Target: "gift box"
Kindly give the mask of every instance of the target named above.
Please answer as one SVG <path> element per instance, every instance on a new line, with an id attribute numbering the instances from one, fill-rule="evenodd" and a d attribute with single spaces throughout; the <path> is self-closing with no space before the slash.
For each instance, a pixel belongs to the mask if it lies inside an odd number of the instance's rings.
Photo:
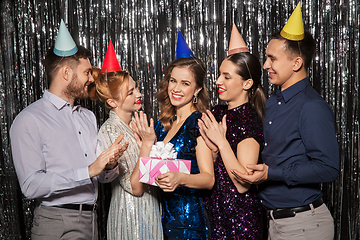
<path id="1" fill-rule="evenodd" d="M 181 172 L 190 174 L 191 166 L 191 161 L 189 160 L 173 159 L 169 159 L 149 158 L 142 157 L 140 158 L 139 177 L 139 181 L 145 183 L 152 185 L 157 186 L 155 182 L 155 177 L 159 175 L 170 171 Z"/>
<path id="2" fill-rule="evenodd" d="M 155 182 L 155 177 L 161 174 L 171 171 L 181 172 L 190 174 L 191 166 L 191 161 L 189 160 L 176 159 L 177 155 L 171 143 L 164 144 L 163 142 L 157 142 L 152 148 L 150 153 L 150 157 L 146 158 L 147 157 L 140 157 L 139 176 L 139 181 L 145 183 L 152 185 L 157 186 Z"/>

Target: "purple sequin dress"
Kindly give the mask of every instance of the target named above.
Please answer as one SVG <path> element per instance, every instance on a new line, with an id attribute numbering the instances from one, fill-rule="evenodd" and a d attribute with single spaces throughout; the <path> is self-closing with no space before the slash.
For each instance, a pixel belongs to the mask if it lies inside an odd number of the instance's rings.
<path id="1" fill-rule="evenodd" d="M 260 201 L 256 194 L 256 186 L 252 185 L 250 189 L 244 193 L 239 193 L 229 176 L 220 155 L 214 163 L 215 179 L 215 183 L 213 188 L 205 199 L 211 227 L 212 231 L 212 239 L 263 239 L 263 219 L 264 215 L 262 206 Z M 263 139 L 262 124 L 257 115 L 248 102 L 238 107 L 228 110 L 226 106 L 219 105 L 214 107 L 212 112 L 219 123 L 225 114 L 227 115 L 227 132 L 226 137 L 236 156 L 237 148 L 237 144 L 245 138 L 253 138 L 258 141 L 262 149 L 264 141 Z"/>

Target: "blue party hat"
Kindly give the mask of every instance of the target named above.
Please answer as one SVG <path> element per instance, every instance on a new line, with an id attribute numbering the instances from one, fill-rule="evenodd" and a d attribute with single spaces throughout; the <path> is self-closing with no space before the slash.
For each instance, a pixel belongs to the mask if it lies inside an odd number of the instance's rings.
<path id="1" fill-rule="evenodd" d="M 71 56 L 77 53 L 78 49 L 68 30 L 65 25 L 64 21 L 61 19 L 60 25 L 54 48 L 54 52 L 57 56 L 66 57 Z"/>
<path id="2" fill-rule="evenodd" d="M 175 59 L 182 58 L 194 57 L 194 55 L 190 48 L 189 47 L 179 29 L 178 30 L 178 36 L 176 50 L 176 54 Z"/>

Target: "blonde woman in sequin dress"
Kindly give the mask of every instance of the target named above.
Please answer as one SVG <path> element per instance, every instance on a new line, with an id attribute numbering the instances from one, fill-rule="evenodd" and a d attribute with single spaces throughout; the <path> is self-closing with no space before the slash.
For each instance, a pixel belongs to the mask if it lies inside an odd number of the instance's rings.
<path id="1" fill-rule="evenodd" d="M 129 76 L 127 72 L 121 71 L 106 73 L 100 73 L 100 69 L 93 67 L 94 84 L 89 86 L 89 94 L 92 99 L 98 99 L 104 103 L 106 108 L 109 112 L 109 117 L 101 127 L 99 131 L 98 138 L 102 149 L 107 149 L 115 140 L 120 134 L 124 135 L 123 142 L 129 142 L 128 148 L 121 157 L 118 162 L 119 175 L 115 180 L 111 182 L 112 188 L 112 194 L 107 225 L 107 237 L 109 240 L 116 239 L 132 240 L 139 239 L 163 239 L 163 234 L 161 222 L 161 207 L 158 198 L 158 189 L 152 186 L 144 184 L 143 193 L 139 196 L 132 191 L 131 175 L 136 165 L 141 149 L 130 126 L 132 120 L 133 112 L 141 109 L 141 94 L 136 87 L 133 79 Z"/>

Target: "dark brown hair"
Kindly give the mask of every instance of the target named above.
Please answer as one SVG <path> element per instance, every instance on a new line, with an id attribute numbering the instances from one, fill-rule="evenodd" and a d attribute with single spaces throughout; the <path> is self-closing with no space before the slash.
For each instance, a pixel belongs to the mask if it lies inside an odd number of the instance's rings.
<path id="1" fill-rule="evenodd" d="M 251 88 L 247 90 L 248 94 L 249 101 L 254 110 L 258 113 L 257 114 L 262 121 L 264 120 L 264 109 L 266 101 L 266 97 L 262 88 L 261 83 L 262 68 L 260 63 L 257 57 L 252 54 L 245 52 L 240 52 L 242 53 L 237 53 L 230 55 L 226 58 L 237 66 L 237 73 L 245 80 L 252 78 L 253 84 Z"/>
<path id="2" fill-rule="evenodd" d="M 92 67 L 92 75 L 95 81 L 89 85 L 88 90 L 90 99 L 95 100 L 99 100 L 104 103 L 107 113 L 113 108 L 107 102 L 108 99 L 114 99 L 123 102 L 127 95 L 129 77 L 128 73 L 124 71 L 120 71 L 105 73 L 101 73 L 101 70 L 97 67 Z M 119 93 L 121 93 L 122 98 L 119 100 Z"/>
<path id="3" fill-rule="evenodd" d="M 303 40 L 298 41 L 294 41 L 283 38 L 280 34 L 280 32 L 276 32 L 271 35 L 271 39 L 285 40 L 286 51 L 287 50 L 294 56 L 299 56 L 303 59 L 304 63 L 305 70 L 307 70 L 310 65 L 311 62 L 316 50 L 316 43 L 314 39 L 309 31 L 304 31 L 305 36 Z"/>
<path id="4" fill-rule="evenodd" d="M 74 55 L 66 57 L 63 57 L 55 55 L 54 50 L 54 46 L 49 49 L 45 57 L 44 64 L 46 77 L 47 77 L 48 86 L 50 87 L 51 84 L 54 76 L 56 74 L 57 70 L 66 65 L 68 65 L 74 72 L 78 66 L 80 62 L 79 59 L 87 59 L 92 57 L 92 55 L 91 51 L 79 45 L 77 45 L 78 51 Z"/>
<path id="5" fill-rule="evenodd" d="M 180 58 L 173 61 L 167 66 L 163 80 L 159 84 L 159 90 L 156 94 L 156 97 L 160 104 L 160 113 L 159 120 L 163 123 L 165 130 L 170 129 L 171 125 L 171 120 L 175 116 L 176 112 L 176 108 L 171 104 L 170 99 L 168 93 L 168 89 L 169 81 L 171 77 L 172 70 L 176 67 L 185 67 L 189 68 L 195 80 L 196 84 L 196 88 L 202 88 L 197 97 L 197 103 L 194 104 L 195 109 L 200 112 L 205 112 L 209 107 L 210 102 L 208 93 L 205 85 L 206 71 L 206 67 L 202 60 L 198 58 L 194 57 L 188 58 Z"/>

